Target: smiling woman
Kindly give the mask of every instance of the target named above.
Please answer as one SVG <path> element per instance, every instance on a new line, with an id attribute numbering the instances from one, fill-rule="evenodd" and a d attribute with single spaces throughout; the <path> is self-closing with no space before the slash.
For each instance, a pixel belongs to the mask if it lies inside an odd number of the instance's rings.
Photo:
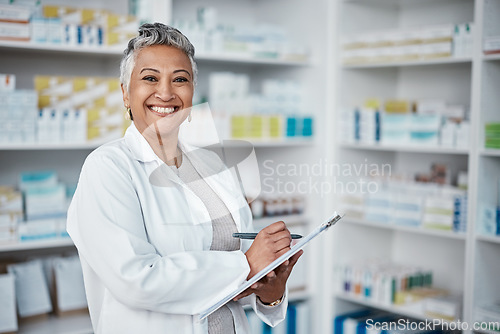
<path id="1" fill-rule="evenodd" d="M 201 322 L 196 315 L 207 306 L 233 290 L 290 249 L 291 236 L 284 222 L 275 222 L 259 232 L 253 243 L 231 237 L 234 232 L 253 232 L 251 212 L 238 184 L 230 172 L 214 152 L 189 146 L 178 139 L 180 126 L 188 127 L 197 72 L 194 60 L 194 48 L 184 35 L 174 28 L 156 23 L 142 25 L 137 36 L 129 42 L 120 66 L 123 101 L 133 121 L 122 139 L 103 145 L 89 155 L 82 169 L 78 186 L 68 212 L 68 231 L 78 250 L 82 265 L 90 314 L 95 333 L 214 333 L 248 333 L 250 329 L 242 306 L 250 304 L 260 318 L 273 327 L 284 319 L 287 306 L 286 282 L 301 253 L 296 254 L 272 272 Z"/>
<path id="2" fill-rule="evenodd" d="M 130 109 L 131 116 L 137 129 L 142 133 L 155 152 L 167 165 L 173 160 L 178 168 L 180 164 L 179 150 L 177 150 L 177 141 L 179 128 L 191 112 L 194 87 L 192 70 L 188 56 L 181 50 L 173 46 L 161 45 L 155 45 L 142 49 L 137 53 L 134 66 L 127 87 L 122 83 L 123 98 L 125 107 Z M 149 131 L 150 125 L 156 125 L 153 131 Z"/>

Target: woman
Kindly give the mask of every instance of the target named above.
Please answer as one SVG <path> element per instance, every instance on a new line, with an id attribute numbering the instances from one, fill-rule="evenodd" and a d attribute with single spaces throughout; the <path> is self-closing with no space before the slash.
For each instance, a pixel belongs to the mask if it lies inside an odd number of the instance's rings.
<path id="1" fill-rule="evenodd" d="M 133 121 L 123 138 L 100 147 L 89 155 L 83 166 L 77 190 L 68 212 L 68 231 L 78 250 L 81 259 L 91 319 L 95 333 L 247 333 L 248 325 L 242 305 L 250 304 L 258 315 L 270 325 L 275 325 L 285 317 L 287 304 L 286 281 L 301 252 L 203 321 L 199 321 L 196 315 L 209 305 L 240 285 L 290 248 L 291 235 L 283 222 L 274 223 L 261 231 L 250 246 L 232 237 L 233 232 L 251 230 L 251 216 L 249 208 L 231 174 L 214 153 L 204 150 L 196 150 L 178 141 L 179 126 L 190 116 L 196 75 L 193 46 L 179 31 L 159 23 L 141 25 L 138 36 L 129 42 L 120 66 L 123 101 Z"/>

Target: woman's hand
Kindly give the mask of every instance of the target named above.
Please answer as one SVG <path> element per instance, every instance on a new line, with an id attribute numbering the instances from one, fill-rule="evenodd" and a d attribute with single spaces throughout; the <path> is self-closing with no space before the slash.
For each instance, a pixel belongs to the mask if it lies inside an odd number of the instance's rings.
<path id="1" fill-rule="evenodd" d="M 250 267 L 250 272 L 247 278 L 247 280 L 263 269 L 273 261 L 283 254 L 290 250 L 291 236 L 289 231 L 283 221 L 279 221 L 268 226 L 260 231 L 251 246 L 245 254 Z M 267 274 L 272 276 L 272 273 Z"/>
<path id="2" fill-rule="evenodd" d="M 264 304 L 269 304 L 281 298 L 285 292 L 287 280 L 294 266 L 299 258 L 304 252 L 301 250 L 286 261 L 269 274 L 254 284 L 249 288 L 234 298 L 233 300 L 236 301 L 253 293 L 255 293 Z"/>

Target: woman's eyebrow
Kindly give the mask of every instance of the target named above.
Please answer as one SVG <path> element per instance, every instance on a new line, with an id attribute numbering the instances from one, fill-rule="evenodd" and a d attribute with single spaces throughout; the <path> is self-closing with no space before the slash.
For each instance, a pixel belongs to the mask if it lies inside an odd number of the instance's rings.
<path id="1" fill-rule="evenodd" d="M 173 71 L 173 73 L 183 72 L 187 73 L 191 78 L 191 73 L 189 71 L 182 69 L 177 70 Z"/>
<path id="2" fill-rule="evenodd" d="M 152 68 L 144 68 L 139 72 L 141 73 L 148 70 L 151 71 L 158 73 L 160 72 L 159 70 Z"/>

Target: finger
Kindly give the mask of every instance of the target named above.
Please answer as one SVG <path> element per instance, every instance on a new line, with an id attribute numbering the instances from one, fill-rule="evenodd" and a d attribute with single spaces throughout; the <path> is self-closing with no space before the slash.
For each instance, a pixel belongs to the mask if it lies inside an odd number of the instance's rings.
<path id="1" fill-rule="evenodd" d="M 248 289 L 246 290 L 235 297 L 234 296 L 233 301 L 238 301 L 240 299 L 250 295 L 255 292 L 251 291 L 249 291 Z"/>
<path id="2" fill-rule="evenodd" d="M 274 243 L 273 248 L 275 251 L 276 252 L 282 251 L 281 250 L 286 248 L 288 251 L 290 248 L 290 241 L 287 239 L 282 239 Z"/>
<path id="3" fill-rule="evenodd" d="M 274 270 L 270 272 L 265 276 L 268 278 L 272 278 L 276 277 L 276 274 Z"/>
<path id="4" fill-rule="evenodd" d="M 273 241 L 277 242 L 283 239 L 287 240 L 290 243 L 292 241 L 291 234 L 288 229 L 285 229 L 285 230 L 277 232 L 269 236 L 271 237 Z"/>
<path id="5" fill-rule="evenodd" d="M 304 253 L 303 250 L 301 250 L 295 254 L 289 259 L 290 263 L 291 266 L 295 265 L 295 264 L 298 260 L 303 254 Z"/>
<path id="6" fill-rule="evenodd" d="M 280 231 L 284 231 L 286 228 L 286 226 L 284 222 L 282 221 L 278 221 L 268 226 L 261 231 L 264 231 L 268 234 L 274 234 Z"/>
<path id="7" fill-rule="evenodd" d="M 287 260 L 275 269 L 276 275 L 281 275 L 281 273 L 285 272 L 288 268 L 289 264 L 289 260 Z"/>
<path id="8" fill-rule="evenodd" d="M 297 263 L 299 258 L 302 256 L 303 252 L 301 249 L 300 251 L 290 258 L 289 264 L 286 269 L 290 274 L 292 270 Z"/>
<path id="9" fill-rule="evenodd" d="M 303 250 L 300 250 L 290 258 L 284 262 L 279 266 L 275 269 L 277 275 L 281 275 L 284 272 L 291 272 L 292 269 L 299 259 L 303 253 Z"/>

